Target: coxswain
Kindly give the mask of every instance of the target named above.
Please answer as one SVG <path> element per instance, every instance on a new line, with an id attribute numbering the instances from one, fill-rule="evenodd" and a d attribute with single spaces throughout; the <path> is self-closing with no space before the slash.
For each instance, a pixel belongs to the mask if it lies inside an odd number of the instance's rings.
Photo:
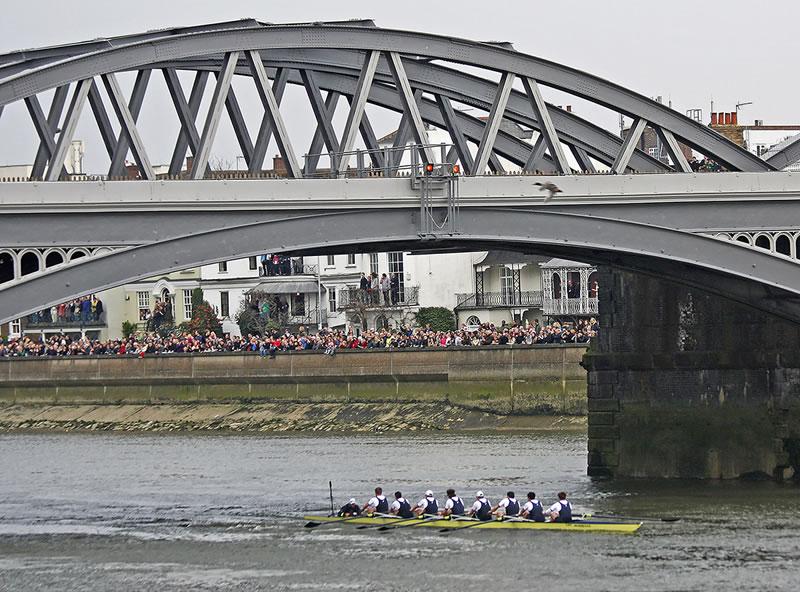
<path id="1" fill-rule="evenodd" d="M 415 515 L 411 508 L 410 504 L 402 495 L 401 491 L 395 491 L 395 501 L 391 504 L 390 513 L 398 516 L 401 518 L 407 519 L 415 517 Z"/>
<path id="2" fill-rule="evenodd" d="M 469 515 L 482 521 L 486 521 L 491 520 L 492 512 L 492 507 L 488 499 L 484 495 L 483 491 L 478 491 L 476 494 L 476 500 L 469 511 Z"/>
<path id="3" fill-rule="evenodd" d="M 389 503 L 387 498 L 383 495 L 381 487 L 375 487 L 375 495 L 363 506 L 362 511 L 370 515 L 377 513 L 380 514 L 388 514 L 389 510 Z"/>
<path id="4" fill-rule="evenodd" d="M 508 491 L 505 498 L 502 499 L 496 506 L 492 508 L 492 513 L 499 516 L 515 517 L 519 515 L 520 509 L 520 503 L 515 499 L 515 495 L 513 491 Z"/>
<path id="5" fill-rule="evenodd" d="M 457 496 L 455 490 L 451 488 L 446 491 L 448 499 L 445 503 L 444 509 L 439 512 L 444 516 L 452 516 L 450 515 L 459 516 L 464 515 L 464 504 L 460 497 Z"/>
<path id="6" fill-rule="evenodd" d="M 360 515 L 361 510 L 356 501 L 355 498 L 351 498 L 348 503 L 341 507 L 337 515 L 337 516 L 341 517 L 356 516 Z"/>
<path id="7" fill-rule="evenodd" d="M 528 492 L 527 497 L 528 501 L 523 506 L 521 516 L 526 519 L 537 522 L 544 522 L 545 518 L 543 508 L 540 502 L 536 497 L 535 492 Z"/>
<path id="8" fill-rule="evenodd" d="M 572 522 L 572 507 L 569 501 L 567 501 L 565 492 L 558 492 L 558 501 L 551 506 L 548 510 L 551 521 L 556 522 Z"/>
<path id="9" fill-rule="evenodd" d="M 413 509 L 414 513 L 419 516 L 426 515 L 438 515 L 438 504 L 431 490 L 427 490 L 422 498 Z"/>

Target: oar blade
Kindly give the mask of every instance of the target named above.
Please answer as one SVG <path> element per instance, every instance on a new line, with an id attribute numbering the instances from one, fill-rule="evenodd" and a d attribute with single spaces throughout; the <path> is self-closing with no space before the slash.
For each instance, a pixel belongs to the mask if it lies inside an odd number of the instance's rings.
<path id="1" fill-rule="evenodd" d="M 304 523 L 304 528 L 314 528 L 324 523 L 318 522 L 310 521 L 305 524 Z"/>

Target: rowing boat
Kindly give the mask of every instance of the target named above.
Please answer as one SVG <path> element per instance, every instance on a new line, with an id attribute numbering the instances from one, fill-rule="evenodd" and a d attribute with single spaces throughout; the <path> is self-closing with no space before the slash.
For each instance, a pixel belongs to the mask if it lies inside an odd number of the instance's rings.
<path id="1" fill-rule="evenodd" d="M 476 525 L 472 519 L 451 519 L 444 518 L 435 520 L 423 519 L 415 527 L 426 528 L 430 527 L 439 528 L 459 528 L 474 524 L 470 529 L 514 529 L 605 533 L 632 534 L 638 531 L 642 524 L 641 522 L 617 522 L 586 520 L 576 520 L 570 523 L 548 522 L 537 522 L 510 520 L 490 520 Z M 344 523 L 350 525 L 391 525 L 400 521 L 400 518 L 370 517 L 351 518 Z M 343 519 L 332 516 L 306 515 L 303 519 L 322 523 L 331 522 L 338 522 Z"/>

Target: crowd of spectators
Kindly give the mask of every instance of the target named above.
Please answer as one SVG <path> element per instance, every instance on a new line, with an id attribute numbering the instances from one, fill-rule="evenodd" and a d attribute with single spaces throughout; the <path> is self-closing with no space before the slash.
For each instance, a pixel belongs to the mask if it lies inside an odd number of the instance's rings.
<path id="1" fill-rule="evenodd" d="M 28 316 L 28 324 L 86 324 L 101 321 L 104 309 L 103 302 L 93 295 L 79 298 L 39 311 Z"/>
<path id="2" fill-rule="evenodd" d="M 103 341 L 85 338 L 74 338 L 64 335 L 50 336 L 44 340 L 32 339 L 26 336 L 5 341 L 0 338 L 0 357 L 70 356 L 83 355 L 156 355 L 176 353 L 243 352 L 248 351 L 273 356 L 278 352 L 302 350 L 317 350 L 331 355 L 345 349 L 473 347 L 487 345 L 587 343 L 597 335 L 598 327 L 595 318 L 575 323 L 564 323 L 496 326 L 490 323 L 477 326 L 464 326 L 454 331 L 436 331 L 429 328 L 415 328 L 407 327 L 364 331 L 359 334 L 337 330 L 324 330 L 314 334 L 301 330 L 296 333 L 278 332 L 263 337 L 254 335 L 240 336 L 218 335 L 213 332 L 199 333 L 177 333 L 164 337 L 152 333 Z"/>

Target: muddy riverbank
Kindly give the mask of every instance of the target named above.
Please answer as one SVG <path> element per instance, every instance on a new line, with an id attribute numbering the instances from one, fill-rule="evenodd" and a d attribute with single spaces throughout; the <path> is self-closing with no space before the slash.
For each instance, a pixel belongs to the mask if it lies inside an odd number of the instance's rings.
<path id="1" fill-rule="evenodd" d="M 375 433 L 408 431 L 507 430 L 585 429 L 587 419 L 583 416 L 552 416 L 505 415 L 440 403 L 399 404 L 393 403 L 303 403 L 278 402 L 246 404 L 239 403 L 163 404 L 44 405 L 24 404 L 0 405 L 0 432 L 27 431 L 106 431 L 129 432 L 231 431 L 238 432 L 362 432 Z"/>

